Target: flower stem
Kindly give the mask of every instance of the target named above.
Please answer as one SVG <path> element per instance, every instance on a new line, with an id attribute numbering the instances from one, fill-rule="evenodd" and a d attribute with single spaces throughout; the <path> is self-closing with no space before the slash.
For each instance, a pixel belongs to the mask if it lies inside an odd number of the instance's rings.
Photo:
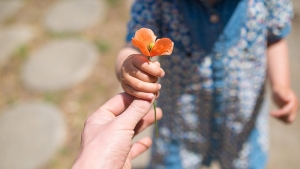
<path id="1" fill-rule="evenodd" d="M 154 111 L 155 125 L 155 132 L 156 130 L 155 134 L 156 132 L 156 138 L 158 138 L 158 125 L 156 117 L 156 102 L 154 101 L 153 103 Z"/>
<path id="2" fill-rule="evenodd" d="M 154 112 L 155 126 L 155 135 L 157 139 L 158 137 L 158 125 L 156 115 L 156 101 L 154 101 L 153 104 Z M 149 56 L 148 55 L 148 60 L 151 61 L 150 59 L 152 58 Z"/>

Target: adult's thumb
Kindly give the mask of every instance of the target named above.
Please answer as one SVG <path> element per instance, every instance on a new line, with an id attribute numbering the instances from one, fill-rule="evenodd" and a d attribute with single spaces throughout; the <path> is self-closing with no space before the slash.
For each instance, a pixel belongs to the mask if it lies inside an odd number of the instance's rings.
<path id="1" fill-rule="evenodd" d="M 151 107 L 152 103 L 152 101 L 144 100 L 136 98 L 133 101 L 125 111 L 119 116 L 118 117 L 121 123 L 126 126 L 127 129 L 134 129 L 138 122 L 147 114 Z"/>

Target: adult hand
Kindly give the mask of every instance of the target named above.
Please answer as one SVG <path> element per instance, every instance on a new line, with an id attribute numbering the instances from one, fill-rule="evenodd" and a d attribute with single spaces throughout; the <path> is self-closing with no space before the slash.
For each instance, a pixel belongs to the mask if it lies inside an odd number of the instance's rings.
<path id="1" fill-rule="evenodd" d="M 274 90 L 273 88 L 273 99 L 276 104 L 279 108 L 279 110 L 272 111 L 271 114 L 275 117 L 279 119 L 284 122 L 289 123 L 293 122 L 296 117 L 299 105 L 298 102 L 298 100 L 294 92 L 290 89 L 279 88 L 281 89 L 279 90 Z"/>
<path id="2" fill-rule="evenodd" d="M 87 119 L 83 130 L 80 150 L 72 169 L 121 169 L 119 168 L 127 169 L 131 168 L 131 160 L 145 151 L 151 146 L 152 142 L 149 137 L 140 140 L 133 144 L 132 143 L 132 137 L 153 123 L 154 119 L 153 111 L 148 112 L 151 107 L 152 102 L 135 98 L 129 94 L 121 93 L 109 100 Z M 159 120 L 162 116 L 162 112 L 161 109 L 157 109 L 157 117 Z"/>

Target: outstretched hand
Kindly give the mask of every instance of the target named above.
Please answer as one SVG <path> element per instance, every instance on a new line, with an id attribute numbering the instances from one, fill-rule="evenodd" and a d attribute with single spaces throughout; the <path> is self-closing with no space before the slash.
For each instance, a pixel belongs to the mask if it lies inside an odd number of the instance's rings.
<path id="1" fill-rule="evenodd" d="M 87 118 L 82 135 L 81 147 L 76 160 L 72 168 L 73 169 L 81 168 L 96 169 L 103 168 L 118 169 L 120 168 L 127 169 L 131 168 L 131 160 L 147 150 L 151 146 L 152 142 L 150 138 L 143 138 L 132 145 L 132 137 L 143 130 L 154 122 L 153 111 L 149 111 L 151 107 L 152 102 L 135 98 L 129 94 L 121 93 L 109 100 L 94 113 Z M 159 120 L 162 116 L 162 111 L 157 108 L 157 117 Z"/>

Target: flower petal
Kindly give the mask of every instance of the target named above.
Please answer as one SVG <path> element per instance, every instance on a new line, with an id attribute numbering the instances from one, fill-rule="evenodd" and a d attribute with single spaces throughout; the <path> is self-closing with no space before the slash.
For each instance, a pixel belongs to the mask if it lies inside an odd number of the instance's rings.
<path id="1" fill-rule="evenodd" d="M 152 30 L 147 28 L 142 28 L 137 31 L 136 32 L 134 38 L 134 39 L 138 40 L 146 45 L 151 44 L 149 43 L 154 43 L 156 39 L 156 37 Z"/>
<path id="2" fill-rule="evenodd" d="M 150 56 L 150 52 L 148 50 L 147 45 L 146 45 L 140 41 L 136 39 L 132 38 L 132 43 L 135 47 L 139 48 L 142 54 L 146 56 Z"/>
<path id="3" fill-rule="evenodd" d="M 169 38 L 161 38 L 163 39 L 158 39 L 155 44 L 151 51 L 150 52 L 150 56 L 155 56 L 166 55 L 170 55 L 172 53 L 174 44 Z"/>

